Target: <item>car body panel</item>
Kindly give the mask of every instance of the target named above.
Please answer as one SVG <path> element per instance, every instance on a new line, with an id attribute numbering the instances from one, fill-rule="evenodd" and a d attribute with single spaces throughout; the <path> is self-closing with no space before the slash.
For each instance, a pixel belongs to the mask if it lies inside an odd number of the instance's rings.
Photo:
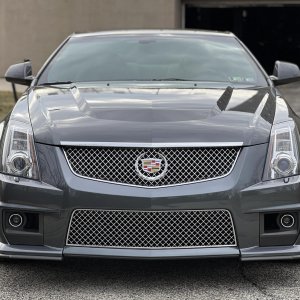
<path id="1" fill-rule="evenodd" d="M 201 142 L 228 143 L 241 142 L 245 145 L 252 145 L 268 142 L 271 125 L 273 121 L 275 111 L 274 98 L 267 88 L 243 90 L 223 89 L 163 89 L 159 88 L 145 89 L 123 88 L 100 88 L 96 86 L 88 88 L 74 86 L 70 90 L 55 88 L 40 88 L 34 89 L 29 93 L 30 114 L 36 142 L 54 145 L 59 145 L 63 142 L 96 142 L 169 143 L 193 143 Z"/>
<path id="2" fill-rule="evenodd" d="M 300 175 L 280 179 L 263 181 L 272 125 L 292 120 L 299 126 L 299 119 L 271 83 L 268 87 L 237 87 L 221 84 L 201 83 L 148 82 L 114 83 L 80 83 L 52 86 L 36 86 L 35 80 L 29 89 L 17 103 L 9 117 L 4 121 L 1 145 L 3 149 L 7 127 L 11 119 L 32 124 L 40 176 L 37 181 L 0 172 L 0 214 L 2 218 L 2 228 L 0 232 L 0 257 L 57 260 L 73 256 L 142 259 L 168 259 L 222 257 L 238 257 L 243 260 L 278 259 L 300 258 L 300 241 L 298 231 L 281 235 L 262 231 L 262 217 L 267 213 L 279 213 L 291 212 L 299 216 L 300 208 Z M 202 145 L 240 145 L 241 149 L 232 171 L 224 177 L 206 181 L 151 188 L 83 178 L 73 173 L 68 164 L 62 145 L 88 145 L 92 146 L 112 144 L 121 147 L 129 144 L 138 147 L 146 144 L 154 147 L 158 143 L 167 147 L 171 144 Z M 234 226 L 237 246 L 157 249 L 147 249 L 67 246 L 67 237 L 72 213 L 77 209 L 156 211 L 208 210 L 222 209 L 230 212 Z M 15 212 L 34 213 L 39 215 L 39 230 L 33 232 L 10 228 L 5 221 L 6 213 Z M 198 34 L 173 31 L 168 33 L 180 36 Z M 138 34 L 133 31 L 127 32 L 105 33 L 109 35 Z M 160 34 L 160 31 L 147 31 L 147 34 Z M 264 246 L 266 241 L 271 241 L 272 246 Z M 282 246 L 283 239 L 288 242 Z"/>
<path id="3" fill-rule="evenodd" d="M 227 247 L 180 251 L 173 249 L 161 251 L 138 251 L 127 249 L 115 251 L 104 248 L 84 249 L 80 247 L 65 247 L 66 237 L 70 217 L 73 210 L 77 208 L 125 209 L 160 210 L 227 208 L 232 214 L 240 251 L 248 259 L 256 257 L 249 252 L 251 247 L 259 247 L 259 214 L 267 209 L 273 211 L 298 210 L 300 204 L 298 200 L 300 178 L 296 176 L 291 179 L 289 183 L 285 183 L 281 180 L 266 182 L 262 184 L 261 179 L 264 167 L 262 160 L 267 150 L 267 144 L 259 145 L 245 148 L 242 153 L 233 172 L 227 177 L 209 182 L 192 184 L 161 189 L 148 189 L 97 182 L 77 177 L 68 169 L 61 148 L 39 144 L 36 148 L 40 156 L 57 156 L 54 161 L 58 161 L 62 164 L 49 164 L 50 168 L 40 167 L 43 171 L 41 183 L 31 180 L 25 179 L 15 182 L 13 176 L 1 175 L 1 191 L 2 199 L 1 210 L 14 209 L 25 211 L 37 211 L 43 214 L 44 230 L 44 244 L 55 249 L 60 249 L 61 256 L 90 256 L 134 258 L 174 258 L 228 256 L 239 256 L 234 248 L 230 251 Z M 20 256 L 32 258 L 44 249 L 42 245 L 40 251 L 36 244 L 30 251 L 24 253 Z M 2 254 L 13 253 L 14 246 L 10 249 L 3 247 Z M 256 161 L 246 159 L 250 157 L 256 157 Z M 246 174 L 242 171 L 246 168 L 250 171 Z M 24 187 L 26 187 L 26 199 L 24 199 Z M 267 251 L 269 247 L 265 247 L 259 251 Z M 15 255 L 19 258 L 17 251 Z M 252 176 L 248 176 L 251 172 Z"/>

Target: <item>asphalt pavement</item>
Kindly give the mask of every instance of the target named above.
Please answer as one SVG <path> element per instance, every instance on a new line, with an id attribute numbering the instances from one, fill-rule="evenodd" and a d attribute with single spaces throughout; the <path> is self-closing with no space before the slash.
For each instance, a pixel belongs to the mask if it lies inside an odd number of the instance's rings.
<path id="1" fill-rule="evenodd" d="M 5 299 L 82 299 L 86 300 L 93 299 L 158 299 L 171 300 L 198 299 L 204 300 L 259 299 L 300 299 L 300 261 L 281 261 L 251 262 L 243 263 L 236 259 L 230 259 L 162 261 L 83 259 L 68 259 L 61 262 L 32 261 L 20 260 L 5 260 L 0 262 L 0 300 Z M 281 89 L 292 107 L 300 114 L 300 84 L 294 84 Z"/>
<path id="2" fill-rule="evenodd" d="M 30 261 L 21 261 L 15 260 L 2 262 L 0 266 L 1 285 L 0 292 L 0 299 L 121 299 L 170 299 L 174 300 L 193 299 L 226 300 L 233 299 L 300 299 L 300 262 L 296 261 L 266 262 L 252 262 L 242 263 L 235 259 L 163 261 L 142 261 L 87 259 L 71 259 L 60 262 Z"/>

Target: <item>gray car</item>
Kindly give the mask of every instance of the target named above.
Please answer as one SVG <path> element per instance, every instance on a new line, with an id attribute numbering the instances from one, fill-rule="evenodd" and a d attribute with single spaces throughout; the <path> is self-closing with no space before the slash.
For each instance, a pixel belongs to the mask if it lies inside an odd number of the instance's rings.
<path id="1" fill-rule="evenodd" d="M 74 256 L 157 259 L 221 257 L 235 257 L 245 260 L 297 258 L 300 254 L 299 226 L 300 196 L 299 181 L 299 119 L 280 95 L 275 86 L 300 80 L 300 69 L 294 64 L 276 61 L 273 76 L 268 76 L 250 52 L 233 34 L 204 31 L 120 31 L 70 35 L 48 60 L 34 78 L 30 61 L 11 66 L 5 76 L 9 82 L 27 85 L 28 89 L 18 101 L 12 111 L 1 123 L 1 203 L 0 253 L 1 257 L 57 260 Z"/>

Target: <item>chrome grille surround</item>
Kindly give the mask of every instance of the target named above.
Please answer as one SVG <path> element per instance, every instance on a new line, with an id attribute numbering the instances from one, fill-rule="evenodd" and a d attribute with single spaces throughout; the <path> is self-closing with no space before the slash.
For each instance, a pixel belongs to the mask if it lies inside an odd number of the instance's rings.
<path id="1" fill-rule="evenodd" d="M 231 213 L 226 209 L 204 210 L 140 211 L 134 210 L 107 210 L 85 209 L 78 209 L 73 211 L 70 221 L 66 244 L 67 246 L 123 248 L 192 248 L 237 246 L 236 237 Z"/>
<path id="2" fill-rule="evenodd" d="M 191 183 L 204 181 L 221 178 L 230 174 L 233 169 L 239 155 L 241 148 L 236 146 L 216 147 L 146 147 L 148 148 L 138 147 L 76 146 L 63 146 L 64 153 L 70 168 L 75 175 L 89 179 L 128 185 L 147 187 L 160 187 Z M 144 157 L 155 158 L 164 157 L 167 164 L 168 168 L 164 175 L 156 180 L 148 180 L 139 175 L 137 171 L 140 162 L 136 162 L 142 154 Z"/>

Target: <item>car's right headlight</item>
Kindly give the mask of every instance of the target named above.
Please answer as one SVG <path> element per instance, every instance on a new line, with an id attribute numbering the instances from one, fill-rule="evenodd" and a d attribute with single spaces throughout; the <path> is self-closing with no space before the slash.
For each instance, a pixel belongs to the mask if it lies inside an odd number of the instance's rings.
<path id="1" fill-rule="evenodd" d="M 299 135 L 297 127 L 293 121 L 289 121 L 273 125 L 271 134 L 269 147 L 265 169 L 263 180 L 268 180 L 286 177 L 295 175 L 299 174 Z"/>
<path id="2" fill-rule="evenodd" d="M 18 121 L 14 120 L 10 120 L 8 126 L 4 142 L 4 146 L 2 160 L 2 168 L 3 172 L 16 176 L 25 177 L 35 179 L 39 179 L 39 176 L 37 160 L 34 144 L 32 128 L 30 123 L 25 123 Z"/>

